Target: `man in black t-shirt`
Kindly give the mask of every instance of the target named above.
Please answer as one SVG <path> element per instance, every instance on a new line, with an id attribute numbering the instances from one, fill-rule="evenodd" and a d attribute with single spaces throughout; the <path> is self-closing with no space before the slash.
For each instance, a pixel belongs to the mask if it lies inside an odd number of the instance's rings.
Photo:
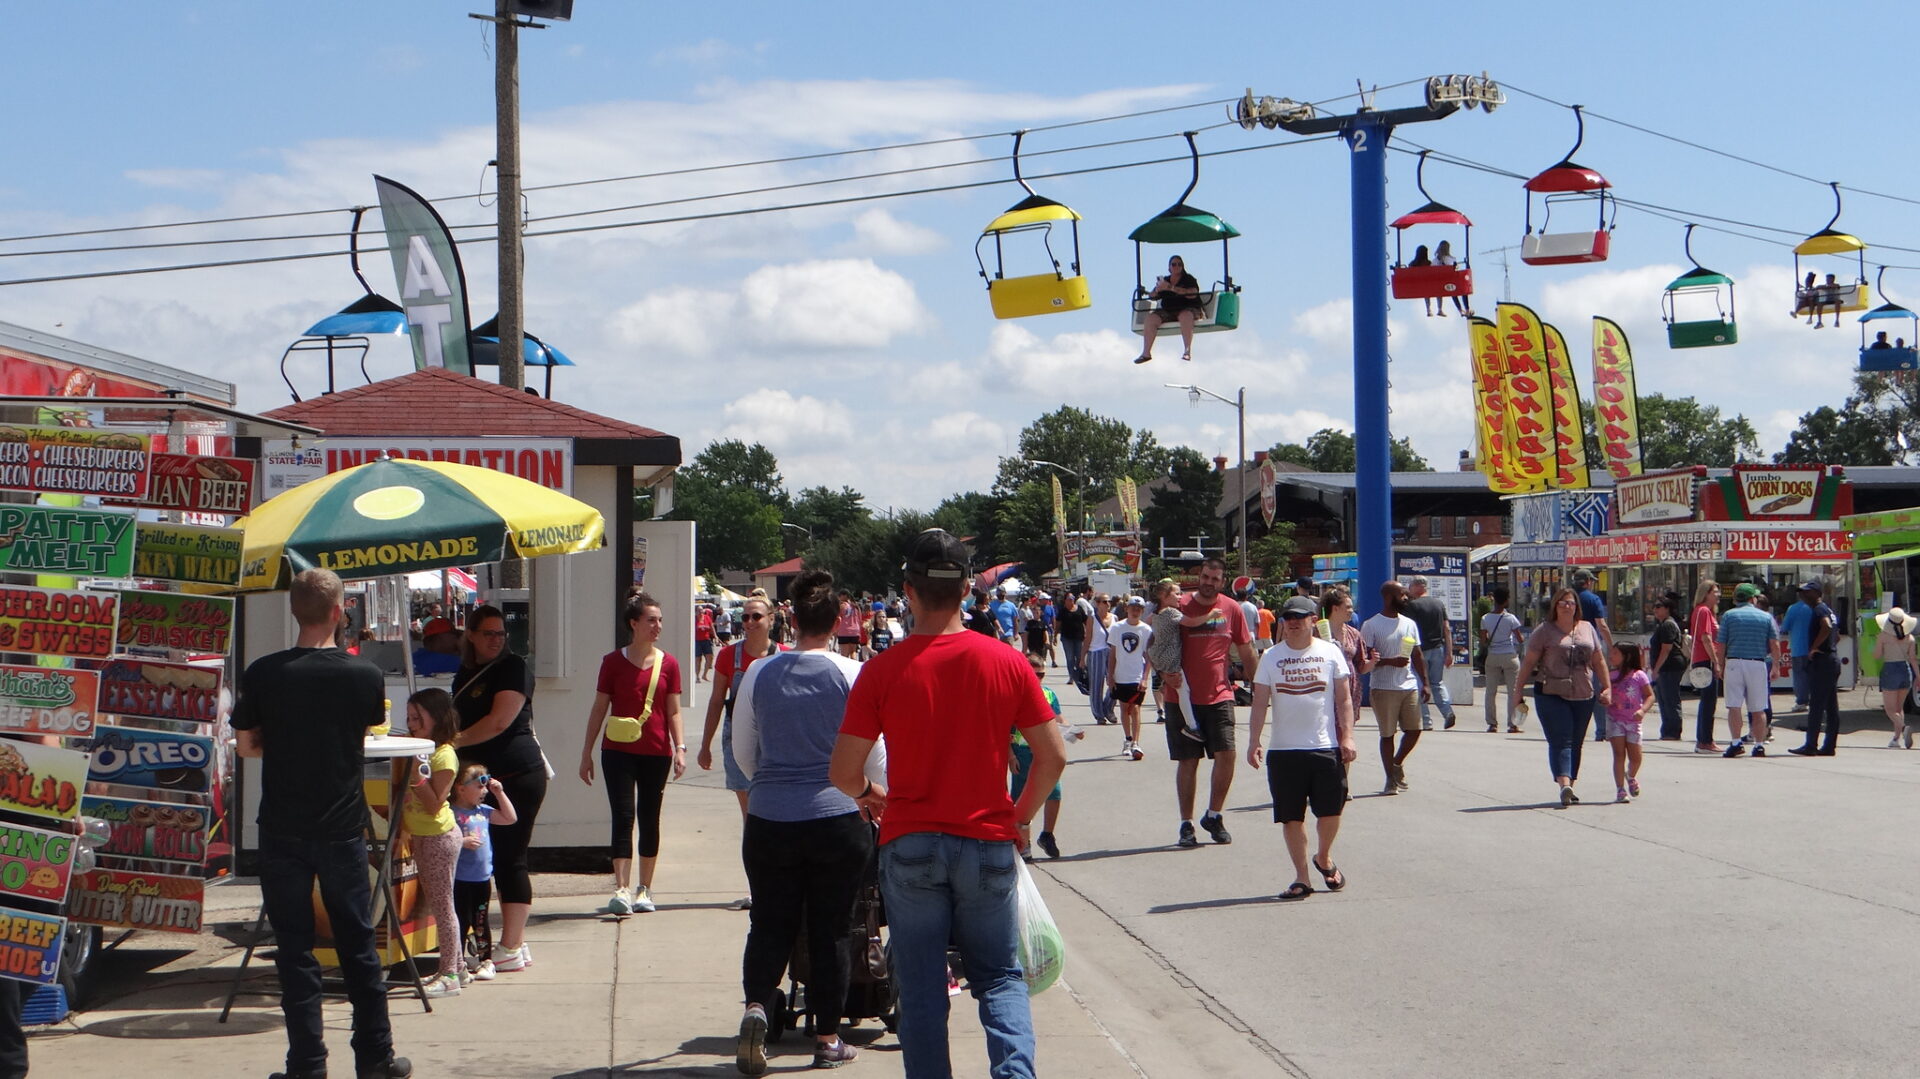
<path id="1" fill-rule="evenodd" d="M 1430 689 L 1432 701 L 1442 714 L 1445 728 L 1450 729 L 1456 725 L 1456 719 L 1444 678 L 1445 669 L 1452 664 L 1451 635 L 1445 603 L 1429 593 L 1430 583 L 1425 576 L 1413 576 L 1407 583 L 1408 599 L 1401 612 L 1416 624 L 1420 633 L 1420 646 L 1427 685 Z M 1432 730 L 1428 700 L 1423 697 L 1420 701 L 1421 725 L 1423 730 Z"/>
<path id="2" fill-rule="evenodd" d="M 410 1061 L 393 1055 L 384 973 L 375 948 L 365 832 L 369 820 L 362 787 L 366 730 L 383 722 L 385 691 L 379 667 L 334 647 L 336 629 L 345 619 L 342 582 L 333 572 L 315 569 L 298 574 L 291 585 L 290 606 L 299 628 L 295 647 L 258 659 L 243 673 L 231 720 L 241 756 L 262 759 L 258 865 L 263 906 L 276 934 L 278 972 L 289 1041 L 287 1071 L 274 1079 L 308 1079 L 327 1075 L 327 1051 L 323 1035 L 321 967 L 313 954 L 315 931 L 311 897 L 317 879 L 353 1010 L 353 1046 L 358 1079 L 401 1079 L 412 1074 Z"/>

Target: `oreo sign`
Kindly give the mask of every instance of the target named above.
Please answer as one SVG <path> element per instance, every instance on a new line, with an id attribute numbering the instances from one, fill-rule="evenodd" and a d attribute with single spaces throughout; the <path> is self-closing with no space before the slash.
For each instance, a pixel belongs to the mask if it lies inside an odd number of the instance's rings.
<path id="1" fill-rule="evenodd" d="M 151 730 L 102 726 L 96 729 L 90 756 L 88 780 L 124 785 L 203 794 L 210 792 L 213 743 L 211 738 Z"/>

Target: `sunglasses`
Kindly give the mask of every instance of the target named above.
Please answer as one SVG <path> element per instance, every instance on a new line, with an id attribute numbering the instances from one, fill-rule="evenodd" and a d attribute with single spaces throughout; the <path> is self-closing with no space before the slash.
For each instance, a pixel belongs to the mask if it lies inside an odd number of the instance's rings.
<path id="1" fill-rule="evenodd" d="M 766 615 L 759 613 L 751 613 L 743 616 L 743 621 L 752 622 L 760 621 L 765 619 Z"/>
<path id="2" fill-rule="evenodd" d="M 468 781 L 468 785 L 485 785 L 489 783 L 492 778 L 489 774 L 484 773 L 473 778 Z"/>
<path id="3" fill-rule="evenodd" d="M 1287 612 L 1280 616 L 1283 621 L 1295 621 L 1308 619 L 1313 616 L 1302 612 Z"/>

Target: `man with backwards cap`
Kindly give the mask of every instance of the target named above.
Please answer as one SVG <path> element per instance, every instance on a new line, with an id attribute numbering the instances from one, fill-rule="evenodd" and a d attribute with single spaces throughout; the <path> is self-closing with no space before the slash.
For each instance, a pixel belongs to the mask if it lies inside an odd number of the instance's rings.
<path id="1" fill-rule="evenodd" d="M 424 624 L 421 631 L 422 645 L 413 653 L 413 665 L 416 675 L 428 676 L 457 673 L 460 665 L 459 633 L 445 617 L 433 617 Z"/>
<path id="2" fill-rule="evenodd" d="M 1035 1039 L 1027 989 L 1017 954 L 1016 852 L 1020 831 L 1039 812 L 1065 767 L 1064 741 L 1039 679 L 1019 652 L 965 629 L 960 612 L 970 575 L 968 550 L 944 530 L 928 529 L 909 545 L 903 587 L 916 621 L 911 635 L 868 662 L 853 686 L 829 767 L 829 780 L 881 823 L 879 861 L 899 994 L 899 1033 L 907 1076 L 950 1076 L 946 956 L 949 939 L 959 947 L 984 1030 L 991 1075 L 1008 1079 L 1035 1077 Z M 1008 797 L 1009 727 L 1020 729 L 1034 755 L 1019 803 Z M 888 755 L 887 784 L 870 783 L 862 769 L 869 751 L 884 734 Z"/>
<path id="3" fill-rule="evenodd" d="M 1723 756 L 1731 758 L 1745 754 L 1750 744 L 1753 757 L 1764 757 L 1768 727 L 1766 710 L 1770 702 L 1770 679 L 1776 629 L 1770 614 L 1753 604 L 1761 589 L 1752 583 L 1741 583 L 1734 592 L 1735 606 L 1722 616 L 1716 638 L 1728 711 L 1730 743 Z M 1744 705 L 1749 722 L 1749 736 L 1743 739 L 1741 713 Z"/>
<path id="4" fill-rule="evenodd" d="M 1339 647 L 1313 634 L 1318 608 L 1312 599 L 1299 595 L 1286 600 L 1280 611 L 1282 640 L 1262 654 L 1254 681 L 1247 763 L 1257 770 L 1262 766 L 1261 739 L 1270 702 L 1274 706 L 1273 745 L 1265 755 L 1275 820 L 1282 824 L 1296 879 L 1277 898 L 1293 902 L 1311 896 L 1305 816 L 1309 806 L 1314 814 L 1318 841 L 1313 864 L 1329 891 L 1343 890 L 1347 879 L 1330 857 L 1347 795 L 1345 765 L 1355 759 L 1353 700 L 1344 683 L 1353 676 Z"/>
<path id="5" fill-rule="evenodd" d="M 1800 585 L 1799 602 L 1810 608 L 1809 644 L 1806 662 L 1809 708 L 1803 746 L 1790 748 L 1789 752 L 1796 755 L 1835 755 L 1838 731 L 1838 684 L 1840 669 L 1835 650 L 1838 628 L 1834 612 L 1823 600 L 1823 582 L 1815 576 Z"/>

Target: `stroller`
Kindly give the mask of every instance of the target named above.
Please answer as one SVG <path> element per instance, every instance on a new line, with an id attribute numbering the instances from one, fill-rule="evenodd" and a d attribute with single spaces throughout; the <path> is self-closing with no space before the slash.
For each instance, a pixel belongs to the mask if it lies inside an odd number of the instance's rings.
<path id="1" fill-rule="evenodd" d="M 852 932 L 847 946 L 853 952 L 846 1001 L 841 1019 L 848 1028 L 865 1019 L 879 1019 L 889 1033 L 896 1032 L 898 1020 L 898 992 L 892 970 L 890 946 L 882 937 L 886 921 L 878 874 L 878 846 L 862 871 L 862 879 L 852 911 Z M 776 991 L 768 1010 L 768 1042 L 777 1042 L 786 1030 L 799 1028 L 808 1037 L 815 1035 L 815 1015 L 807 998 L 811 961 L 804 932 L 795 943 L 789 962 L 789 988 Z"/>

